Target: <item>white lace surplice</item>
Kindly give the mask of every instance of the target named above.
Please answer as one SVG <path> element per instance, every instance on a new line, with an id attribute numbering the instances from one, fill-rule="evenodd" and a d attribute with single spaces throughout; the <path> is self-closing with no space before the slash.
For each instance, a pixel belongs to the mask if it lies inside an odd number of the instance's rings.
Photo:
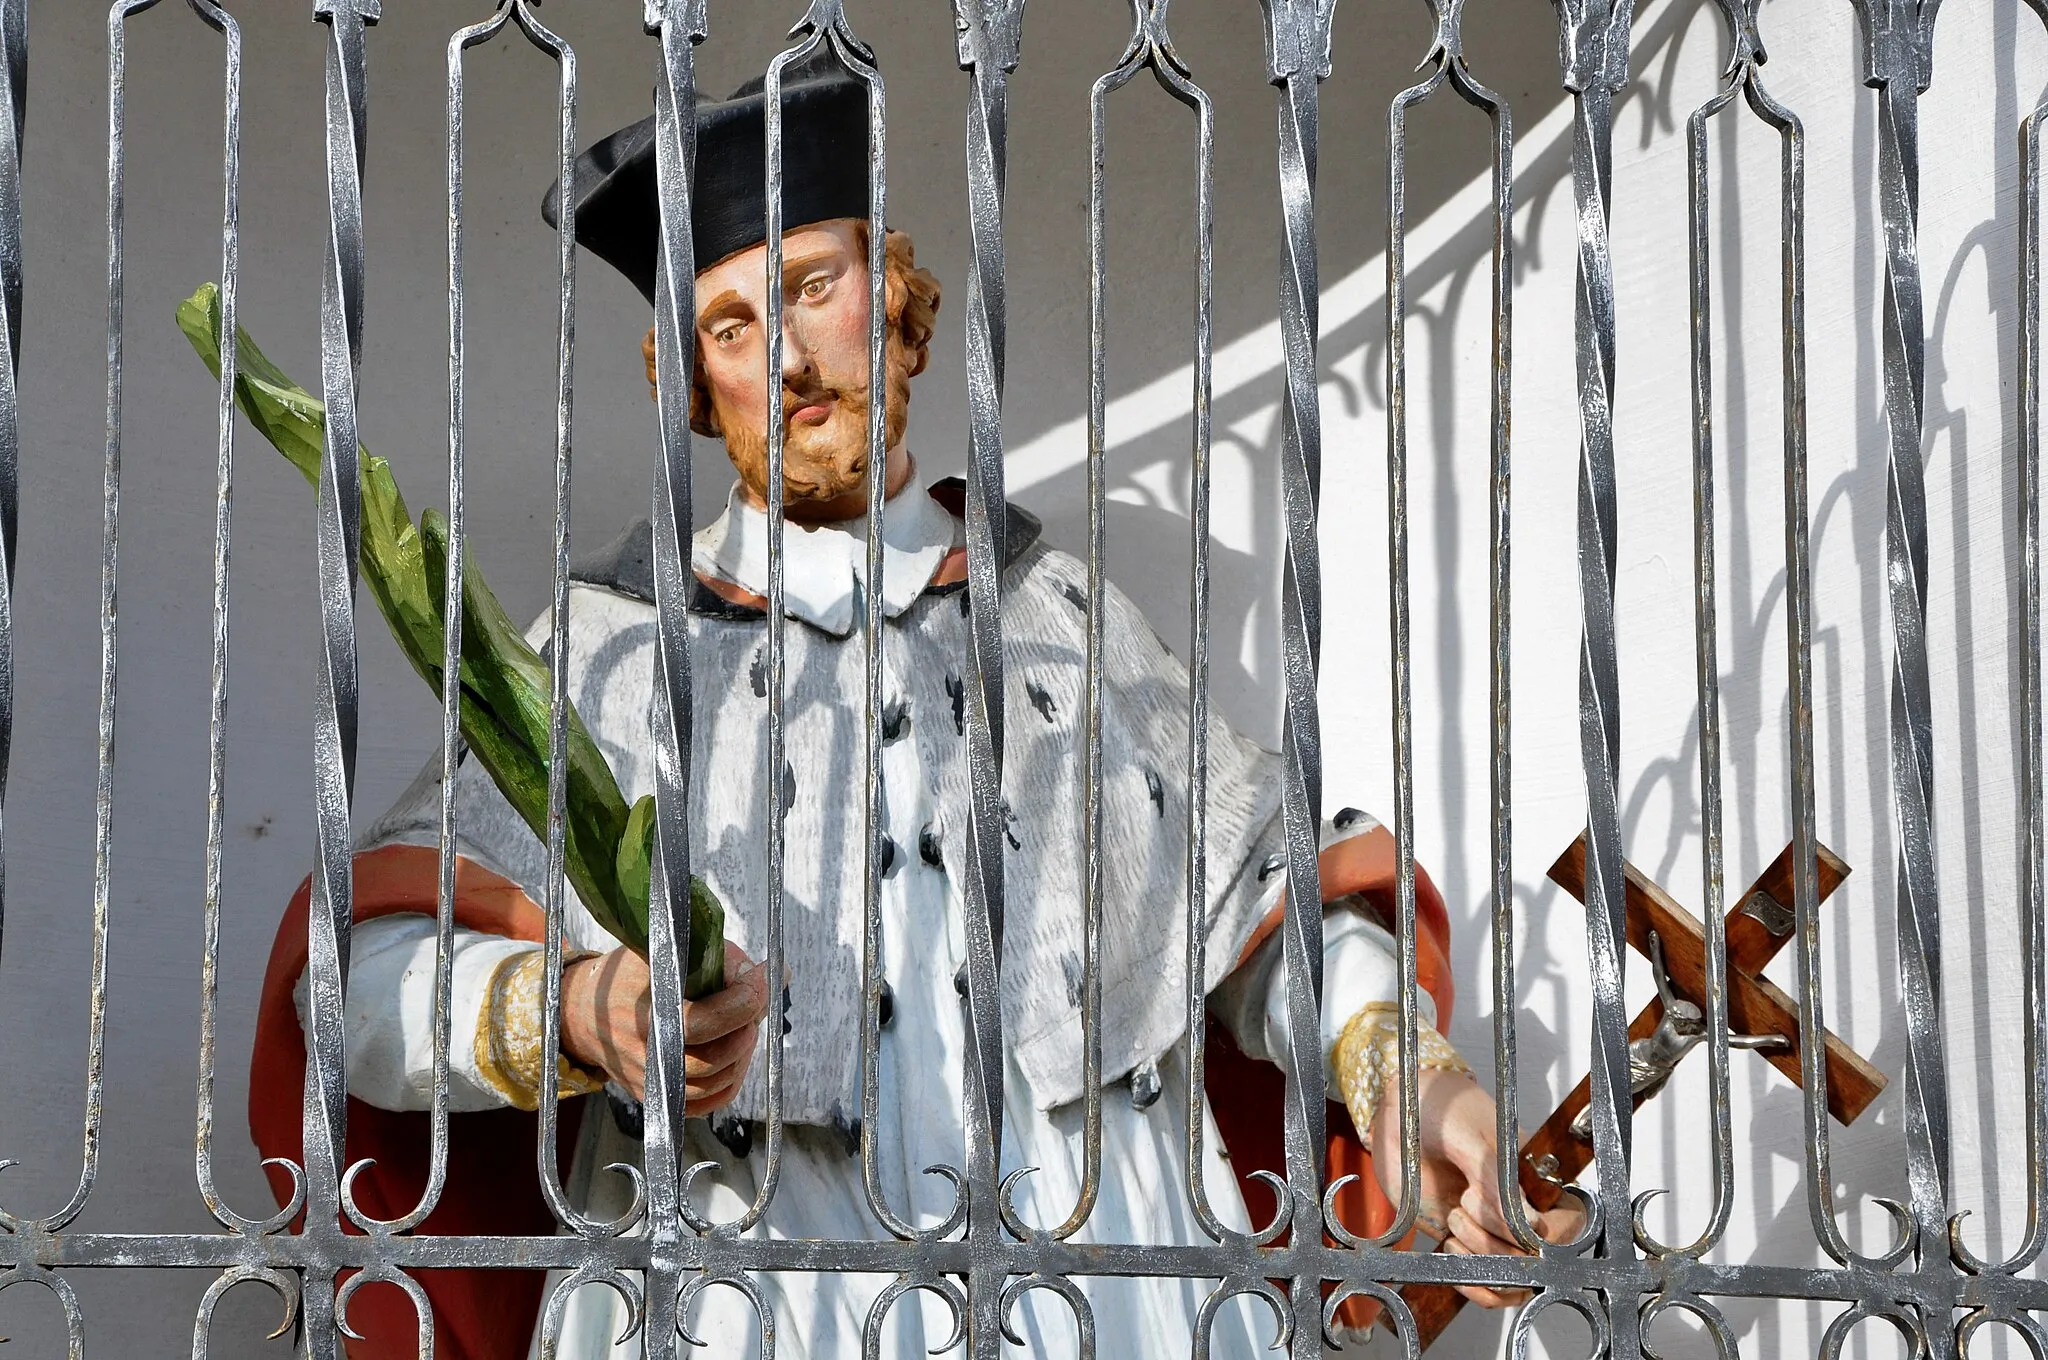
<path id="1" fill-rule="evenodd" d="M 951 1209 L 953 1188 L 922 1168 L 965 1165 L 961 1111 L 964 1007 L 954 981 L 965 960 L 961 888 L 950 867 L 964 862 L 964 785 L 957 755 L 965 598 L 922 591 L 957 538 L 958 522 L 916 487 L 888 506 L 886 710 L 906 715 L 883 750 L 888 867 L 882 884 L 883 970 L 894 996 L 880 1051 L 879 1193 L 896 1214 L 927 1227 Z M 869 1209 L 856 1147 L 858 999 L 862 524 L 786 533 L 791 782 L 788 942 L 792 989 L 779 1188 L 756 1236 L 853 1239 L 887 1236 Z M 1185 675 L 1129 603 L 1113 593 L 1105 739 L 1111 850 L 1145 835 L 1159 844 L 1114 858 L 1105 903 L 1105 1080 L 1156 1059 L 1159 1097 L 1141 1110 L 1122 1082 L 1104 1094 L 1101 1193 L 1081 1242 L 1205 1243 L 1187 1204 L 1185 1043 L 1170 1018 L 1185 985 L 1178 831 L 1184 830 Z M 1079 882 L 1046 882 L 1078 862 L 1079 599 L 1080 563 L 1035 547 L 1006 576 L 1006 647 L 1013 646 L 1005 787 L 1014 805 L 1004 1003 L 1009 1035 L 1003 1168 L 1038 1167 L 1014 1194 L 1024 1219 L 1048 1227 L 1065 1219 L 1078 1199 L 1082 1161 L 1077 1028 Z M 764 874 L 760 622 L 693 620 L 699 727 L 693 786 L 693 865 L 731 906 L 728 936 L 759 957 L 758 901 Z M 432 925 L 406 914 L 363 923 L 354 933 L 348 1012 L 349 1091 L 384 1108 L 422 1108 L 430 1097 Z M 1224 980 L 1248 933 L 1279 893 L 1273 758 L 1218 725 L 1213 730 L 1210 987 Z M 645 792 L 652 609 L 617 592 L 580 586 L 572 592 L 571 694 L 631 799 Z M 887 1276 L 759 1276 L 785 1360 L 855 1358 L 870 1307 Z M 1093 1308 L 1098 1356 L 1183 1356 L 1209 1281 L 1082 1279 Z M 1327 923 L 1324 1053 L 1359 1006 L 1395 995 L 1392 940 L 1359 914 L 1336 910 Z M 530 945 L 458 930 L 450 1108 L 480 1110 L 500 1101 L 472 1052 L 492 965 Z M 471 762 L 457 782 L 463 851 L 544 899 L 540 846 Z M 588 1098 L 566 1191 L 591 1217 L 615 1217 L 628 1207 L 627 1181 L 599 1168 L 641 1158 L 601 1096 Z M 1285 1050 L 1276 950 L 1265 948 L 1213 994 L 1219 1014 L 1254 1057 Z M 697 1209 L 715 1221 L 738 1218 L 755 1197 L 765 1161 L 760 1127 L 740 1160 L 695 1119 L 686 1126 L 684 1163 L 717 1162 L 693 1186 Z M 696 540 L 696 568 L 760 593 L 765 520 L 738 499 Z M 624 1304 L 602 1285 L 580 1289 L 563 1312 L 563 1360 L 633 1360 Z M 699 1296 L 690 1328 L 720 1358 L 756 1355 L 758 1326 L 751 1302 L 723 1287 Z M 888 1360 L 921 1357 L 952 1333 L 947 1306 L 922 1291 L 899 1299 L 882 1334 Z M 435 844 L 439 827 L 438 758 L 362 844 Z M 1075 1328 L 1067 1303 L 1041 1291 L 1020 1299 L 1013 1322 L 1035 1358 L 1073 1356 Z M 1212 1208 L 1228 1227 L 1247 1229 L 1245 1207 L 1205 1109 L 1203 1176 Z M 1217 1317 L 1212 1354 L 1250 1358 L 1272 1337 L 1263 1309 L 1233 1304 Z M 598 952 L 616 944 L 565 890 L 565 943 Z M 759 1054 L 734 1112 L 756 1121 L 765 1109 L 765 1061 Z"/>

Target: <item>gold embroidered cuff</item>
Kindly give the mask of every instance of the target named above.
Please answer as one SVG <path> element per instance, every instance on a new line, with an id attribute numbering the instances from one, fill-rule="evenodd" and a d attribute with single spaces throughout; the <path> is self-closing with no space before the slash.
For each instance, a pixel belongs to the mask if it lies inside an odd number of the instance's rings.
<path id="1" fill-rule="evenodd" d="M 543 1014 L 545 995 L 545 952 L 537 949 L 509 956 L 493 970 L 477 1026 L 474 1048 L 475 1061 L 484 1079 L 514 1107 L 528 1111 L 539 1108 Z M 565 1056 L 557 1056 L 557 1100 L 603 1090 L 605 1076 L 579 1068 Z M 564 954 L 564 966 L 594 956 L 586 951 L 571 951 Z"/>
<path id="2" fill-rule="evenodd" d="M 1347 1022 L 1332 1053 L 1332 1067 L 1346 1108 L 1361 1139 L 1367 1138 L 1385 1091 L 1398 1088 L 1400 1077 L 1397 1004 L 1390 1002 L 1373 1002 L 1362 1008 Z M 1471 1074 L 1471 1069 L 1452 1044 L 1427 1023 L 1418 1020 L 1418 1069 Z"/>

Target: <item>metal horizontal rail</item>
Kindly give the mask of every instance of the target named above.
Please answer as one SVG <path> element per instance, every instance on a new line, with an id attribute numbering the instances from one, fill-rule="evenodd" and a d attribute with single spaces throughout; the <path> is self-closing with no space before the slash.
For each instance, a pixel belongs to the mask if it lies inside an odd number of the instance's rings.
<path id="1" fill-rule="evenodd" d="M 2007 1307 L 2020 1310 L 2048 1309 L 2048 1280 L 1955 1274 L 1947 1287 L 1933 1288 L 1909 1273 L 1834 1268 L 1710 1263 L 1685 1260 L 1460 1256 L 1377 1249 L 1191 1246 L 1009 1241 L 1000 1244 L 990 1268 L 1004 1276 L 1171 1277 L 1212 1280 L 1301 1276 L 1334 1282 L 1508 1285 L 1574 1291 L 1593 1289 L 1643 1301 L 1671 1291 L 1703 1296 L 1905 1303 L 1938 1308 Z M 81 1268 L 311 1268 L 490 1269 L 573 1268 L 593 1262 L 624 1269 L 645 1269 L 655 1258 L 648 1238 L 401 1236 L 377 1242 L 352 1234 L 241 1237 L 229 1234 L 135 1234 L 65 1233 L 44 1238 L 1 1238 L 0 1267 Z M 907 1270 L 964 1273 L 974 1266 L 974 1245 L 961 1239 L 918 1244 L 884 1240 L 840 1241 L 690 1238 L 675 1254 L 683 1271 L 726 1271 L 895 1273 Z"/>

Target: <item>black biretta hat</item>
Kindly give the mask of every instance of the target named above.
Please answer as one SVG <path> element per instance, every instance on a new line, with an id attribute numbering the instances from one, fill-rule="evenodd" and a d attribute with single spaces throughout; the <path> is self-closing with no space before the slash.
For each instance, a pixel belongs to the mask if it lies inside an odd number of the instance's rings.
<path id="1" fill-rule="evenodd" d="M 783 70 L 783 221 L 785 229 L 837 218 L 865 218 L 870 214 L 867 88 L 823 43 L 816 52 Z M 698 271 L 765 240 L 765 77 L 755 77 L 722 102 L 699 102 L 692 212 L 694 267 Z M 624 274 L 653 303 L 660 229 L 656 168 L 655 119 L 651 116 L 602 139 L 579 157 L 573 171 L 577 241 Z M 560 182 L 549 189 L 541 210 L 549 225 L 559 225 Z"/>

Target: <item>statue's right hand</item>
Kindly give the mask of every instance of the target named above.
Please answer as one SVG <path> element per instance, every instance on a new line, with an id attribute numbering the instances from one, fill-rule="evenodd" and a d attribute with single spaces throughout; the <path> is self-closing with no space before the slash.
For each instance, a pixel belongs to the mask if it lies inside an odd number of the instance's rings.
<path id="1" fill-rule="evenodd" d="M 570 965 L 563 973 L 562 1050 L 577 1064 L 601 1070 L 640 1099 L 644 1097 L 652 985 L 646 960 L 624 947 Z M 731 942 L 726 943 L 725 989 L 684 1005 L 686 1111 L 693 1116 L 706 1114 L 731 1103 L 747 1073 L 769 997 L 763 970 Z"/>

